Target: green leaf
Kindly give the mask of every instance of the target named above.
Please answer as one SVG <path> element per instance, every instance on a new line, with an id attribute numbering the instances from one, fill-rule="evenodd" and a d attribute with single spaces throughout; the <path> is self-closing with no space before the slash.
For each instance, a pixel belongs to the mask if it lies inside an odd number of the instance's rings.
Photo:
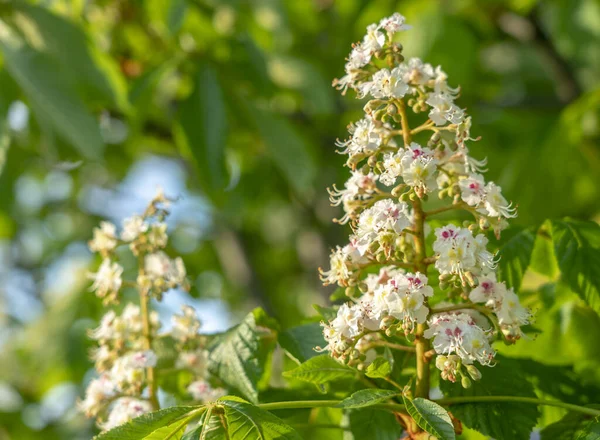
<path id="1" fill-rule="evenodd" d="M 205 413 L 204 412 L 196 428 L 190 431 L 183 436 L 181 440 L 221 440 L 227 438 L 227 427 L 221 417 L 215 413 L 214 407 L 210 405 Z"/>
<path id="2" fill-rule="evenodd" d="M 446 410 L 438 404 L 427 399 L 420 398 L 410 399 L 403 396 L 404 403 L 409 414 L 420 428 L 433 435 L 440 440 L 455 440 L 455 433 L 451 418 Z"/>
<path id="3" fill-rule="evenodd" d="M 600 428 L 596 420 L 589 421 L 591 417 L 577 412 L 569 412 L 562 418 L 560 420 L 545 427 L 540 432 L 540 436 L 541 440 L 570 439 L 583 439 L 588 440 L 585 436 L 587 431 L 591 428 L 592 430 L 595 424 Z M 594 439 L 598 440 L 599 437 L 591 437 L 589 440 Z"/>
<path id="4" fill-rule="evenodd" d="M 325 321 L 330 321 L 334 319 L 337 315 L 337 311 L 335 308 L 331 307 L 323 307 L 313 303 L 313 307 Z"/>
<path id="5" fill-rule="evenodd" d="M 251 114 L 270 156 L 275 164 L 281 171 L 291 187 L 300 193 L 304 193 L 312 187 L 316 174 L 316 169 L 314 161 L 309 152 L 309 145 L 292 124 L 286 119 L 271 112 L 255 108 Z"/>
<path id="6" fill-rule="evenodd" d="M 327 345 L 324 339 L 322 329 L 319 323 L 312 323 L 291 328 L 279 334 L 279 344 L 292 356 L 299 362 L 304 362 L 309 359 L 318 355 L 314 347 L 323 347 Z"/>
<path id="7" fill-rule="evenodd" d="M 539 411 L 536 405 L 509 402 L 511 403 L 469 403 L 452 405 L 451 412 L 467 426 L 497 440 L 528 440 L 531 432 L 536 423 L 539 416 Z M 504 362 L 500 359 L 494 368 L 486 368 L 480 381 L 473 381 L 472 386 L 465 390 L 460 383 L 452 383 L 448 381 L 440 380 L 440 387 L 445 396 L 487 396 L 502 395 L 536 397 L 532 386 L 518 369 L 512 368 L 510 363 Z"/>
<path id="8" fill-rule="evenodd" d="M 272 327 L 273 325 L 267 317 L 262 309 L 256 309 L 248 314 L 242 323 L 216 338 L 209 348 L 208 370 L 222 380 L 228 387 L 236 389 L 251 401 L 258 402 L 258 384 L 267 369 L 266 365 L 275 346 L 276 334 Z"/>
<path id="9" fill-rule="evenodd" d="M 592 421 L 585 427 L 583 431 L 575 440 L 600 440 L 600 417 L 597 417 Z"/>
<path id="10" fill-rule="evenodd" d="M 349 397 L 345 399 L 335 406 L 346 409 L 353 409 L 366 407 L 386 401 L 399 394 L 395 391 L 383 389 L 364 389 L 354 393 Z"/>
<path id="11" fill-rule="evenodd" d="M 369 377 L 374 378 L 386 378 L 390 375 L 392 368 L 390 362 L 383 358 L 377 357 L 368 367 L 365 374 Z"/>
<path id="12" fill-rule="evenodd" d="M 14 2 L 14 10 L 13 19 L 16 26 L 23 35 L 28 44 L 34 49 L 49 55 L 54 60 L 61 70 L 86 98 L 106 104 L 113 104 L 125 111 L 128 107 L 125 83 L 112 59 L 97 52 L 82 29 L 73 22 L 50 12 L 45 8 L 21 2 Z"/>
<path id="13" fill-rule="evenodd" d="M 146 438 L 154 432 L 164 427 L 175 423 L 193 411 L 201 408 L 196 406 L 176 406 L 149 413 L 136 418 L 125 424 L 106 432 L 102 433 L 95 437 L 95 440 L 138 440 Z M 155 439 L 157 438 L 149 437 Z"/>
<path id="14" fill-rule="evenodd" d="M 74 146 L 85 156 L 93 158 L 99 158 L 104 147 L 97 121 L 88 112 L 85 106 L 71 86 L 62 76 L 48 56 L 25 45 L 7 29 L 0 29 L 0 48 L 3 54 L 6 68 L 22 89 L 29 100 L 38 119 L 48 122 L 59 135 Z"/>
<path id="15" fill-rule="evenodd" d="M 223 190 L 227 183 L 227 175 L 225 161 L 225 150 L 227 139 L 227 117 L 225 104 L 221 87 L 216 72 L 207 64 L 203 63 L 198 65 L 193 93 L 181 104 L 179 115 L 179 124 L 183 136 L 176 136 L 181 149 L 190 154 L 194 159 L 200 174 L 200 178 L 207 190 Z"/>
<path id="16" fill-rule="evenodd" d="M 546 276 L 553 280 L 556 280 L 559 273 L 560 272 L 554 255 L 553 242 L 551 235 L 551 222 L 547 220 L 538 231 L 537 236 L 531 258 L 530 269 L 538 273 Z"/>
<path id="17" fill-rule="evenodd" d="M 552 232 L 555 254 L 563 279 L 569 284 L 570 288 L 580 296 L 591 308 L 600 314 L 600 224 L 589 221 L 566 220 L 552 220 Z"/>
<path id="18" fill-rule="evenodd" d="M 187 425 L 184 421 L 176 421 L 176 422 L 158 429 L 143 438 L 143 440 L 180 440 L 185 432 Z"/>
<path id="19" fill-rule="evenodd" d="M 229 440 L 245 440 L 249 439 L 264 440 L 302 440 L 296 431 L 276 416 L 234 396 L 228 396 L 218 401 L 223 406 L 227 423 L 227 432 Z"/>
<path id="20" fill-rule="evenodd" d="M 508 287 L 513 287 L 516 291 L 520 288 L 524 274 L 530 264 L 536 238 L 536 233 L 535 228 L 529 228 L 521 231 L 516 234 L 503 245 L 498 254 L 499 259 L 498 270 L 498 276 L 500 280 L 505 281 Z"/>
<path id="21" fill-rule="evenodd" d="M 300 380 L 318 385 L 321 385 L 331 381 L 345 379 L 355 378 L 357 373 L 354 369 L 340 363 L 327 354 L 323 354 L 312 358 L 292 370 L 284 372 L 283 376 L 287 378 Z"/>
<path id="22" fill-rule="evenodd" d="M 368 408 L 366 409 L 354 410 L 349 413 L 350 428 L 355 439 L 384 440 L 397 440 L 402 436 L 403 430 L 401 426 L 397 421 L 394 415 L 389 412 Z"/>

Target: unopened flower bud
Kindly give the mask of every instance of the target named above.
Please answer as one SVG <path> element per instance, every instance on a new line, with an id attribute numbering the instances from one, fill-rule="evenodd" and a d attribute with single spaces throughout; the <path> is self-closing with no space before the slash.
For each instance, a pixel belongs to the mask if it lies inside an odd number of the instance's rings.
<path id="1" fill-rule="evenodd" d="M 385 332 L 386 336 L 391 337 L 392 337 L 397 334 L 398 330 L 398 327 L 395 325 L 386 329 Z"/>
<path id="2" fill-rule="evenodd" d="M 464 273 L 464 275 L 468 283 L 471 287 L 475 287 L 479 284 L 478 283 L 472 272 L 468 271 Z"/>
<path id="3" fill-rule="evenodd" d="M 366 293 L 368 290 L 368 285 L 366 283 L 362 282 L 358 284 L 358 286 L 359 290 L 363 293 Z"/>
<path id="4" fill-rule="evenodd" d="M 481 379 L 482 375 L 480 371 L 473 365 L 466 365 L 466 368 L 469 375 L 473 380 L 477 381 Z"/>
<path id="5" fill-rule="evenodd" d="M 461 380 L 461 384 L 463 388 L 467 389 L 471 387 L 472 383 L 471 379 L 467 376 L 462 376 Z"/>
<path id="6" fill-rule="evenodd" d="M 388 328 L 394 323 L 395 319 L 393 316 L 387 316 L 381 321 L 380 328 L 382 329 L 386 329 Z"/>
<path id="7" fill-rule="evenodd" d="M 392 196 L 397 197 L 401 196 L 403 189 L 407 186 L 404 184 L 400 184 L 393 188 L 391 192 Z"/>
<path id="8" fill-rule="evenodd" d="M 389 106 L 388 104 L 387 111 L 386 109 L 388 115 L 393 115 L 397 114 L 397 110 L 398 111 L 396 106 L 392 104 L 390 104 Z"/>
<path id="9" fill-rule="evenodd" d="M 345 295 L 348 297 L 353 297 L 354 295 L 354 291 L 355 291 L 354 287 L 347 287 L 345 290 Z"/>
<path id="10" fill-rule="evenodd" d="M 387 258 L 385 254 L 383 253 L 378 253 L 376 258 L 377 262 L 382 263 L 386 262 Z"/>
<path id="11" fill-rule="evenodd" d="M 376 167 L 376 165 L 378 160 L 377 155 L 373 155 L 371 156 L 370 156 L 367 162 L 370 167 L 372 168 Z"/>

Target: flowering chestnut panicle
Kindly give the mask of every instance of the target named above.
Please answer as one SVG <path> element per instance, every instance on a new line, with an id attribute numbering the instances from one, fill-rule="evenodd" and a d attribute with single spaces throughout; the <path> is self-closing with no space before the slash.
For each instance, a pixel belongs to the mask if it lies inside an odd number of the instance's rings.
<path id="1" fill-rule="evenodd" d="M 518 296 L 495 277 L 497 258 L 488 249 L 488 231 L 499 237 L 508 220 L 516 216 L 516 210 L 502 194 L 500 186 L 484 179 L 486 161 L 472 158 L 467 145 L 471 140 L 471 118 L 457 102 L 461 89 L 449 85 L 447 76 L 440 66 L 433 66 L 417 58 L 404 59 L 402 46 L 395 42 L 396 34 L 410 29 L 402 15 L 397 13 L 368 27 L 363 41 L 352 46 L 343 78 L 334 80 L 333 85 L 345 94 L 350 89 L 366 101 L 363 119 L 348 125 L 349 137 L 337 143 L 339 153 L 346 155 L 351 175 L 341 190 L 334 186 L 329 192 L 333 206 L 342 206 L 344 214 L 338 222 L 350 224 L 352 231 L 348 244 L 332 251 L 329 270 L 321 270 L 323 284 L 336 284 L 345 288 L 350 301 L 338 308 L 336 319 L 322 323 L 327 352 L 338 361 L 363 369 L 373 357 L 372 349 L 374 340 L 384 345 L 392 338 L 404 341 L 407 348 L 414 341 L 417 354 L 416 396 L 429 396 L 429 365 L 431 361 L 441 372 L 442 380 L 459 381 L 466 387 L 482 376 L 481 367 L 493 366 L 495 354 L 492 343 L 499 339 L 512 344 L 524 335 L 520 328 L 531 321 L 531 313 L 520 304 Z M 437 214 L 451 210 L 467 211 L 473 219 L 458 225 L 451 223 L 432 231 L 427 222 Z M 441 207 L 430 208 L 430 199 L 436 195 L 445 204 Z M 436 270 L 440 285 L 433 286 L 429 278 L 432 269 Z M 426 245 L 431 234 L 433 247 Z"/>
<path id="2" fill-rule="evenodd" d="M 94 230 L 93 238 L 89 244 L 91 250 L 100 254 L 103 260 L 97 272 L 89 276 L 93 279 L 92 289 L 106 306 L 119 304 L 121 290 L 126 287 L 134 287 L 139 294 L 140 304 L 127 303 L 119 314 L 111 309 L 104 315 L 98 327 L 90 332 L 90 336 L 99 346 L 92 351 L 92 356 L 98 376 L 89 383 L 85 397 L 79 404 L 79 408 L 89 417 L 95 417 L 101 430 L 109 430 L 145 413 L 159 409 L 158 392 L 158 380 L 160 375 L 159 354 L 154 348 L 155 341 L 170 337 L 177 353 L 174 365 L 175 369 L 188 372 L 187 400 L 206 403 L 225 395 L 225 390 L 211 385 L 206 368 L 207 356 L 204 337 L 199 334 L 201 324 L 192 306 L 183 306 L 181 314 L 172 315 L 172 331 L 161 333 L 158 313 L 150 308 L 150 298 L 160 300 L 169 289 L 176 288 L 187 289 L 186 271 L 181 258 L 171 259 L 164 251 L 168 241 L 166 219 L 170 202 L 160 191 L 148 206 L 144 214 L 125 219 L 119 235 L 116 226 L 108 222 L 101 222 L 100 227 Z M 128 246 L 138 262 L 138 272 L 135 280 L 123 280 L 124 269 L 119 263 L 115 250 L 120 246 Z"/>

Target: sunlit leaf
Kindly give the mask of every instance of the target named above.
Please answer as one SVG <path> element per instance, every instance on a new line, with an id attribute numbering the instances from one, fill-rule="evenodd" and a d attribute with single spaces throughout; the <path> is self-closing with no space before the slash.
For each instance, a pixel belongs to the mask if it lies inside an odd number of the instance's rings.
<path id="1" fill-rule="evenodd" d="M 411 399 L 402 396 L 408 413 L 419 427 L 428 433 L 434 435 L 439 440 L 455 440 L 455 433 L 451 418 L 446 410 L 438 404 L 427 399 L 419 398 Z"/>
<path id="2" fill-rule="evenodd" d="M 361 390 L 356 392 L 349 397 L 345 399 L 336 406 L 347 409 L 353 409 L 366 407 L 387 401 L 398 394 L 397 392 L 391 390 L 379 389 L 373 389 L 372 388 Z"/>
<path id="3" fill-rule="evenodd" d="M 242 323 L 216 338 L 209 348 L 210 352 L 208 366 L 209 371 L 223 381 L 227 386 L 237 390 L 251 401 L 258 402 L 258 384 L 268 368 L 267 363 L 276 341 L 276 334 L 274 330 L 264 325 L 271 325 L 265 318 L 264 313 L 261 309 L 257 309 L 248 314 Z"/>

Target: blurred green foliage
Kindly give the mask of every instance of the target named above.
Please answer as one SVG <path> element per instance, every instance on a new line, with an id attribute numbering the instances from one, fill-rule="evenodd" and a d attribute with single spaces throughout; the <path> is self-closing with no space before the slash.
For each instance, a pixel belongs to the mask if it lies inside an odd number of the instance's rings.
<path id="1" fill-rule="evenodd" d="M 193 296 L 226 301 L 236 321 L 254 305 L 261 305 L 287 328 L 300 323 L 313 313 L 311 303 L 325 304 L 331 292 L 321 287 L 316 267 L 327 264 L 328 249 L 344 241 L 345 231 L 330 222 L 339 213 L 329 206 L 326 187 L 346 180 L 343 158 L 335 153 L 334 140 L 345 135 L 345 124 L 360 117 L 361 102 L 337 95 L 329 83 L 340 74 L 351 43 L 362 36 L 366 25 L 399 10 L 415 28 L 405 37 L 405 53 L 445 67 L 452 85 L 461 85 L 461 103 L 474 118 L 473 134 L 483 138 L 469 147 L 474 157 L 488 157 L 491 178 L 501 184 L 505 195 L 520 205 L 514 229 L 541 225 L 545 219 L 568 216 L 597 220 L 600 213 L 600 5 L 595 0 L 456 0 L 450 1 L 334 0 L 133 0 L 58 0 L 39 2 L 3 2 L 0 7 L 0 232 L 9 256 L 1 261 L 0 277 L 23 272 L 33 279 L 32 291 L 43 311 L 28 321 L 8 312 L 8 283 L 0 283 L 0 325 L 2 329 L 0 364 L 0 438 L 89 438 L 94 428 L 70 407 L 56 409 L 57 394 L 78 395 L 88 369 L 86 332 L 103 313 L 96 298 L 87 291 L 85 272 L 91 261 L 81 261 L 68 285 L 50 294 L 54 262 L 89 237 L 99 214 L 111 210 L 89 188 L 117 188 L 137 162 L 151 155 L 173 159 L 185 172 L 185 185 L 192 194 L 203 194 L 208 212 L 199 245 L 183 255 L 190 273 L 198 278 Z M 508 354 L 575 369 L 575 380 L 600 385 L 599 318 L 559 277 L 550 251 L 537 239 L 529 272 L 511 275 L 526 291 L 526 302 L 538 311 L 537 327 L 546 329 L 537 339 L 503 350 Z M 71 183 L 68 196 L 56 197 L 57 181 Z M 544 420 L 556 421 L 562 412 L 544 409 Z M 559 373 L 545 372 L 551 381 Z"/>

